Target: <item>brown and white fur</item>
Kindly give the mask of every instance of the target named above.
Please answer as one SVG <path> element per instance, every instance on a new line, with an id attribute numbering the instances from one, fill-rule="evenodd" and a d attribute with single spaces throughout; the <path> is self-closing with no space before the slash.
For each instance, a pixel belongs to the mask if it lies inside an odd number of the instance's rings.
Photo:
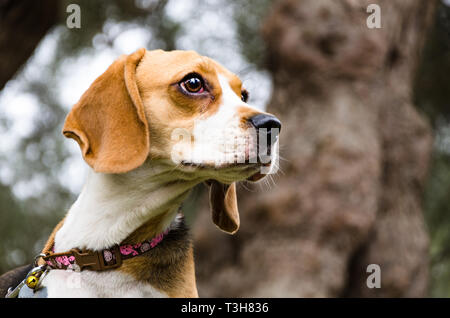
<path id="1" fill-rule="evenodd" d="M 126 260 L 120 268 L 103 272 L 51 270 L 43 282 L 49 297 L 197 297 L 192 245 L 182 220 L 177 214 L 179 206 L 194 186 L 207 180 L 210 185 L 213 220 L 224 232 L 233 233 L 239 228 L 235 182 L 260 175 L 260 164 L 235 164 L 235 158 L 250 157 L 254 147 L 245 150 L 220 146 L 228 140 L 248 139 L 248 118 L 262 112 L 241 100 L 242 84 L 238 77 L 211 59 L 190 51 L 149 51 L 141 49 L 130 55 L 120 57 L 88 89 L 68 115 L 63 130 L 65 136 L 75 139 L 80 146 L 84 158 L 91 168 L 81 193 L 54 234 L 54 252 L 63 252 L 74 248 L 100 250 L 121 243 L 135 244 L 155 236 L 170 226 L 171 232 L 161 245 L 142 256 Z M 178 83 L 188 74 L 200 74 L 208 90 L 200 94 L 185 94 Z M 193 136 L 184 141 L 172 133 L 178 129 Z M 231 161 L 216 160 L 225 152 L 232 157 Z M 222 138 L 206 138 L 214 130 Z M 174 148 L 179 161 L 175 164 L 172 159 Z"/>

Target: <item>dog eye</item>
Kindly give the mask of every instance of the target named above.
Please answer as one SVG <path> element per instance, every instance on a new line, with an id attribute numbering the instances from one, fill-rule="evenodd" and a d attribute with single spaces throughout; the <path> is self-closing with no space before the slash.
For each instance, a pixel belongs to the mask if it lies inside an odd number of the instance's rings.
<path id="1" fill-rule="evenodd" d="M 199 75 L 195 74 L 191 74 L 186 77 L 180 82 L 180 86 L 185 90 L 190 93 L 202 93 L 204 90 L 204 84 L 203 80 Z"/>
<path id="2" fill-rule="evenodd" d="M 247 102 L 249 97 L 249 95 L 248 91 L 244 90 L 241 93 L 241 99 L 243 102 Z"/>

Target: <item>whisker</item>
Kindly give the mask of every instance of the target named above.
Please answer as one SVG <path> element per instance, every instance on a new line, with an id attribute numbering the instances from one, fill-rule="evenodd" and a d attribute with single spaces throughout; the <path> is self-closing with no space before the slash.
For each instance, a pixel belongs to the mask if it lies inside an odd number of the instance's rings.
<path id="1" fill-rule="evenodd" d="M 264 178 L 264 184 L 266 188 L 265 190 L 266 192 L 270 190 L 270 185 L 268 179 L 269 178 Z"/>
<path id="2" fill-rule="evenodd" d="M 257 190 L 253 190 L 248 187 L 247 186 L 247 181 L 243 181 L 238 184 L 240 185 L 246 190 L 250 192 L 255 193 L 256 191 Z"/>
<path id="3" fill-rule="evenodd" d="M 279 154 L 279 159 L 287 162 L 290 162 L 291 160 L 285 158 L 280 155 Z"/>
<path id="4" fill-rule="evenodd" d="M 279 172 L 284 175 L 285 175 L 285 173 L 279 164 L 275 164 L 275 166 L 277 173 Z"/>

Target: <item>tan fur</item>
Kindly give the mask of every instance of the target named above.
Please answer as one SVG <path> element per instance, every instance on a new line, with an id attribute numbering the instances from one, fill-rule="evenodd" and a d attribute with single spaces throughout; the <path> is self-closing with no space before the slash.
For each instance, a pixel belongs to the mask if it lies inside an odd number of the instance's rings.
<path id="1" fill-rule="evenodd" d="M 227 73 L 229 78 L 233 78 L 234 87 L 240 92 L 241 83 L 236 76 L 226 70 L 213 60 L 199 55 L 192 51 L 174 51 L 168 52 L 158 50 L 147 52 L 136 71 L 137 84 L 145 107 L 145 112 L 149 123 L 150 135 L 152 139 L 152 145 L 150 149 L 150 157 L 156 159 L 169 159 L 172 147 L 177 142 L 171 139 L 171 133 L 176 128 L 182 128 L 192 132 L 194 121 L 201 113 L 205 116 L 214 114 L 221 103 L 221 90 L 217 75 L 220 70 Z M 201 74 L 211 89 L 211 93 L 199 98 L 193 98 L 182 94 L 177 87 L 178 82 L 186 75 L 193 72 Z"/>
<path id="2" fill-rule="evenodd" d="M 220 183 L 216 181 L 212 181 L 210 187 L 210 203 L 212 214 L 213 222 L 222 230 L 228 233 L 233 234 L 239 229 L 240 223 L 238 208 L 237 204 L 236 187 L 235 182 L 230 185 L 225 185 Z"/>
<path id="3" fill-rule="evenodd" d="M 198 297 L 198 295 L 195 278 L 195 270 L 192 244 L 189 241 L 189 246 L 185 253 L 180 254 L 176 248 L 169 249 L 162 255 L 156 255 L 153 257 L 138 257 L 125 260 L 123 264 L 119 270 L 130 275 L 139 281 L 146 281 L 155 288 L 171 297 Z M 155 251 L 152 249 L 151 253 Z"/>
<path id="4" fill-rule="evenodd" d="M 63 226 L 65 218 L 63 218 L 56 226 L 53 230 L 46 243 L 44 247 L 41 252 L 41 253 L 45 254 L 51 251 L 54 245 L 54 242 L 56 234 L 61 227 Z M 41 258 L 39 258 L 38 261 L 38 265 L 44 265 L 45 263 L 45 261 Z"/>
<path id="5" fill-rule="evenodd" d="M 248 120 L 252 117 L 259 114 L 265 114 L 265 112 L 257 111 L 253 110 L 255 109 L 250 109 L 246 107 L 239 107 L 238 110 L 241 120 L 241 125 L 243 128 L 247 128 L 251 125 Z"/>
<path id="6" fill-rule="evenodd" d="M 149 145 L 149 136 L 147 120 L 145 118 L 143 106 L 136 86 L 135 73 L 136 66 L 145 53 L 145 49 L 141 49 L 127 57 L 123 56 L 111 65 L 104 74 L 98 77 L 73 108 L 67 117 L 63 130 L 65 136 L 76 140 L 79 144 L 85 160 L 96 172 L 113 173 L 127 172 L 140 166 L 148 157 Z"/>

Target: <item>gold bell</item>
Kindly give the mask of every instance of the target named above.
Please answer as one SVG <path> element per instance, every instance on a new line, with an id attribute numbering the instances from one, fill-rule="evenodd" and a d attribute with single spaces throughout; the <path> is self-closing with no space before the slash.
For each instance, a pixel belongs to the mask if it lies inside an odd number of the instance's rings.
<path id="1" fill-rule="evenodd" d="M 39 279 L 38 278 L 38 277 L 32 275 L 30 276 L 26 279 L 26 284 L 29 288 L 34 289 L 37 285 Z"/>

